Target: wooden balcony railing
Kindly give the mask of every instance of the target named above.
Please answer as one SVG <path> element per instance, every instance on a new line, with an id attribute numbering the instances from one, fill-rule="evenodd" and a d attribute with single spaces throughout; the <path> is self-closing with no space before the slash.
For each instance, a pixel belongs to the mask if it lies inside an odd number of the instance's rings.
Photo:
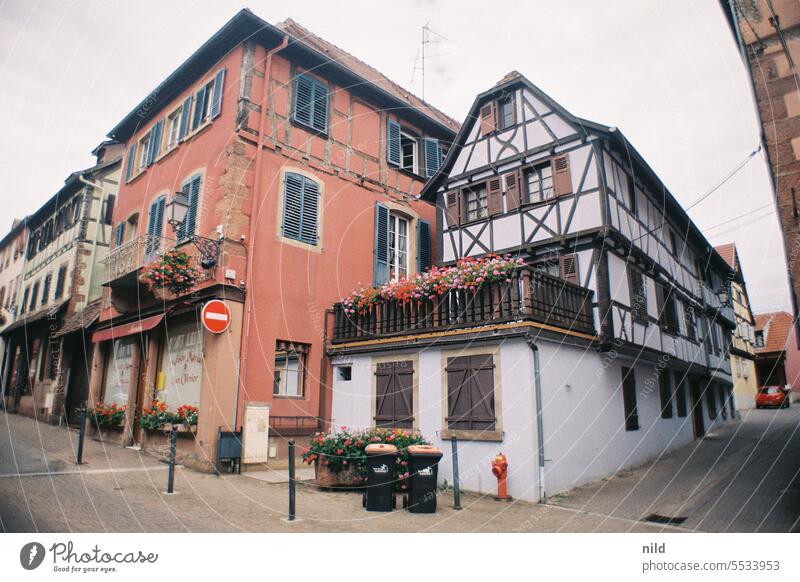
<path id="1" fill-rule="evenodd" d="M 377 304 L 370 312 L 363 314 L 348 314 L 340 303 L 334 306 L 334 321 L 331 343 L 338 343 L 463 328 L 525 320 L 533 321 L 564 329 L 590 334 L 595 334 L 592 305 L 593 291 L 564 281 L 556 277 L 526 267 L 512 273 L 510 282 L 486 283 L 476 292 L 465 290 L 452 290 L 437 298 L 408 303 L 393 301 Z"/>

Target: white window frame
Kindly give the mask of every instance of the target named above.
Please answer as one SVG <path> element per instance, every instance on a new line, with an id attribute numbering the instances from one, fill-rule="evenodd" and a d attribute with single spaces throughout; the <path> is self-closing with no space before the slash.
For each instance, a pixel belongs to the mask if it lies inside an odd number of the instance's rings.
<path id="1" fill-rule="evenodd" d="M 165 152 L 177 147 L 180 141 L 180 128 L 182 117 L 182 107 L 178 107 L 166 117 L 165 139 L 166 143 L 164 149 Z"/>
<path id="2" fill-rule="evenodd" d="M 419 173 L 419 141 L 417 137 L 407 132 L 401 128 L 400 135 L 400 147 L 401 151 L 400 162 L 400 168 L 406 171 L 412 172 L 413 174 L 418 175 Z M 412 148 L 412 163 L 411 167 L 406 167 L 405 160 L 404 139 L 406 142 L 411 142 Z"/>
<path id="3" fill-rule="evenodd" d="M 404 216 L 390 211 L 389 216 L 388 234 L 387 238 L 388 250 L 387 254 L 388 260 L 389 281 L 395 281 L 403 277 L 407 277 L 410 271 L 409 262 L 411 220 Z M 401 234 L 399 224 L 405 224 L 405 235 Z M 401 239 L 404 235 L 405 240 L 403 245 Z M 404 257 L 405 263 L 403 267 L 401 263 Z"/>
<path id="4" fill-rule="evenodd" d="M 285 399 L 300 399 L 304 398 L 304 380 L 305 364 L 304 359 L 306 354 L 299 352 L 284 352 L 276 351 L 275 356 L 275 364 L 273 378 L 273 397 Z M 290 377 L 289 373 L 296 373 L 297 377 L 294 392 L 289 392 L 287 382 Z M 292 361 L 296 362 L 296 368 L 289 367 Z M 275 385 L 278 384 L 278 393 L 275 392 Z"/>
<path id="5" fill-rule="evenodd" d="M 137 147 L 137 151 L 136 169 L 135 174 L 143 172 L 147 167 L 147 161 L 150 142 L 152 138 L 152 131 L 148 131 L 139 141 Z"/>

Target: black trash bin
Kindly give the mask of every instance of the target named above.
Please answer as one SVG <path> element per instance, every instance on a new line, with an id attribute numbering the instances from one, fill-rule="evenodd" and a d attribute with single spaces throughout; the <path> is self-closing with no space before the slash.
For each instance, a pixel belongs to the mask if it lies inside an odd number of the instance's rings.
<path id="1" fill-rule="evenodd" d="M 363 504 L 368 511 L 393 511 L 395 500 L 393 489 L 394 485 L 394 477 L 397 449 L 394 445 L 379 443 L 375 443 L 367 446 L 365 450 L 366 455 L 367 487 L 363 497 Z"/>
<path id="2" fill-rule="evenodd" d="M 403 503 L 411 513 L 435 513 L 437 504 L 436 498 L 437 494 L 437 482 L 438 464 L 442 456 L 441 449 L 428 445 L 413 445 L 408 447 L 409 461 L 409 483 L 408 494 Z"/>

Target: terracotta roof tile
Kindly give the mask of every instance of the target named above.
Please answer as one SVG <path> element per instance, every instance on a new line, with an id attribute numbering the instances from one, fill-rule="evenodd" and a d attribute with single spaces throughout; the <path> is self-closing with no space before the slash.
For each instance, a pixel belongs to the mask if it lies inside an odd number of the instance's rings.
<path id="1" fill-rule="evenodd" d="M 789 333 L 793 331 L 793 318 L 788 312 L 773 312 L 769 313 L 755 314 L 755 331 L 764 331 L 764 347 L 755 349 L 757 353 L 764 353 L 780 351 L 784 350 L 790 344 L 789 337 Z"/>
<path id="2" fill-rule="evenodd" d="M 714 247 L 715 249 L 722 257 L 732 268 L 736 268 L 735 262 L 736 258 L 736 247 L 734 242 Z"/>
<path id="3" fill-rule="evenodd" d="M 394 96 L 406 102 L 410 106 L 421 111 L 454 131 L 459 129 L 460 123 L 429 104 L 388 78 L 372 67 L 340 48 L 314 34 L 295 21 L 289 18 L 275 25 L 279 29 L 294 37 L 314 49 L 322 53 Z"/>

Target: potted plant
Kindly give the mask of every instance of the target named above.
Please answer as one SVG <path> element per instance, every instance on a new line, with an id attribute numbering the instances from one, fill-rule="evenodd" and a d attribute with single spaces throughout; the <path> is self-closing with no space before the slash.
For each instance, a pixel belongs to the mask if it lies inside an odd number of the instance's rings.
<path id="1" fill-rule="evenodd" d="M 396 489 L 401 490 L 406 488 L 404 480 L 409 477 L 407 448 L 412 445 L 423 444 L 431 444 L 417 431 L 377 428 L 355 431 L 343 427 L 340 431 L 327 434 L 317 433 L 312 438 L 308 449 L 303 455 L 304 462 L 315 465 L 316 478 L 317 484 L 323 487 L 353 487 L 363 485 L 366 477 L 366 446 L 373 443 L 382 443 L 393 444 L 399 450 L 395 470 Z"/>
<path id="2" fill-rule="evenodd" d="M 184 404 L 178 408 L 177 412 L 174 416 L 173 422 L 177 422 L 179 431 L 190 432 L 196 432 L 199 413 L 199 409 L 193 405 Z"/>
<path id="3" fill-rule="evenodd" d="M 91 427 L 95 429 L 96 433 L 101 439 L 106 436 L 112 431 L 120 430 L 123 427 L 127 406 L 114 403 L 109 405 L 99 402 L 94 405 L 93 409 L 87 412 Z"/>
<path id="4" fill-rule="evenodd" d="M 174 415 L 168 411 L 166 403 L 162 402 L 154 401 L 148 406 L 143 406 L 140 421 L 140 426 L 146 430 L 158 430 L 166 426 L 170 428 L 174 420 Z"/>
<path id="5" fill-rule="evenodd" d="M 186 253 L 177 249 L 173 249 L 162 254 L 159 259 L 145 267 L 141 276 L 141 281 L 147 284 L 151 290 L 166 290 L 175 295 L 181 295 L 192 289 L 201 277 L 200 270 L 195 266 L 192 258 Z"/>

